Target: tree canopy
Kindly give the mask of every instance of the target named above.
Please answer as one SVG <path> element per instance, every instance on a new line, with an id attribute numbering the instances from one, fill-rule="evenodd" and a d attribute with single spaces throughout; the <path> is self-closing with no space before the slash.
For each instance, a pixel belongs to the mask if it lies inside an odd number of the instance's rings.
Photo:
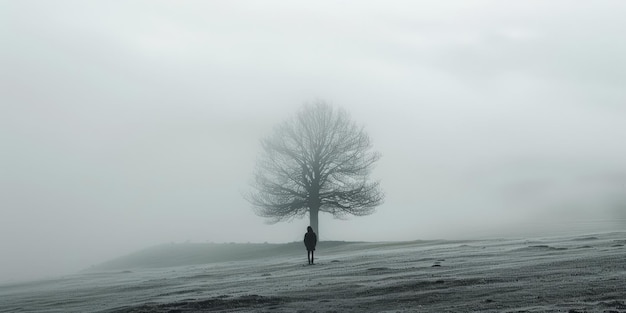
<path id="1" fill-rule="evenodd" d="M 252 205 L 259 216 L 266 217 L 270 223 L 304 217 L 308 212 L 313 230 L 318 233 L 318 212 L 328 212 L 338 219 L 348 215 L 363 216 L 373 213 L 374 209 L 384 201 L 384 195 L 379 186 L 379 182 L 370 180 L 369 175 L 375 162 L 379 160 L 380 153 L 372 151 L 371 140 L 362 127 L 353 122 L 346 111 L 335 108 L 324 102 L 305 105 L 294 117 L 278 125 L 270 136 L 262 140 L 262 152 L 257 162 L 251 191 L 246 198 Z"/>

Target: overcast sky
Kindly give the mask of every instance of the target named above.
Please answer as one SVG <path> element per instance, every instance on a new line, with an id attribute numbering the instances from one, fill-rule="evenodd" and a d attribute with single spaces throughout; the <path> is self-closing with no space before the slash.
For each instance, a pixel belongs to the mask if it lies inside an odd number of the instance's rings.
<path id="1" fill-rule="evenodd" d="M 248 188 L 262 137 L 269 135 L 276 124 L 293 115 L 304 103 L 322 99 L 346 110 L 372 136 L 374 148 L 383 155 L 373 173 L 386 193 L 386 201 L 373 215 L 340 221 L 321 215 L 321 239 L 378 241 L 447 238 L 463 239 L 506 234 L 626 229 L 626 1 L 80 1 L 0 1 L 0 282 L 66 274 L 156 244 L 174 242 L 300 242 L 309 220 L 267 225 L 241 196 Z"/>

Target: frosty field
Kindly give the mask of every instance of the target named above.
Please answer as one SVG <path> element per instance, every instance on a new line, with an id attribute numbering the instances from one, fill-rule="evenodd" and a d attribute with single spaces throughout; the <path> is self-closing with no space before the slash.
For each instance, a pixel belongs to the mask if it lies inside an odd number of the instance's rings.
<path id="1" fill-rule="evenodd" d="M 123 269 L 123 262 L 113 263 L 80 274 L 49 280 L 15 284 L 0 285 L 0 312 L 476 312 L 626 312 L 626 233 L 618 232 L 582 236 L 464 241 L 427 241 L 376 243 L 321 242 L 318 247 L 316 265 L 306 265 L 306 255 L 300 243 L 266 246 L 272 253 L 263 253 L 263 245 L 250 245 L 251 253 L 233 255 L 230 261 L 206 259 L 210 263 L 163 267 L 158 263 L 142 268 L 135 263 L 131 268 Z M 200 252 L 194 257 L 178 255 L 181 263 L 198 263 L 204 258 Z M 231 245 L 233 249 L 246 250 L 247 245 Z"/>

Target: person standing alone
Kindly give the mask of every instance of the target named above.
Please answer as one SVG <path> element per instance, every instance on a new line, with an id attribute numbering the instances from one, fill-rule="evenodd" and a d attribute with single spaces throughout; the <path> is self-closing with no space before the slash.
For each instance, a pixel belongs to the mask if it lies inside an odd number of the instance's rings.
<path id="1" fill-rule="evenodd" d="M 314 253 L 317 241 L 317 236 L 310 225 L 307 228 L 307 233 L 305 233 L 304 238 L 304 243 L 307 250 L 307 254 L 309 265 L 315 264 L 314 263 Z"/>

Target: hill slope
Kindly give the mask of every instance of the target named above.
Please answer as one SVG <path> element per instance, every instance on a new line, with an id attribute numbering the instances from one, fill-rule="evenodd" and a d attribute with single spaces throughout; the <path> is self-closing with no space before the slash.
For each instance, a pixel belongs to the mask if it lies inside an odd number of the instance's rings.
<path id="1" fill-rule="evenodd" d="M 226 244 L 204 243 L 164 244 L 152 247 L 96 265 L 86 271 L 90 272 L 133 269 L 134 268 L 154 268 L 180 266 L 235 261 L 262 259 L 280 257 L 306 257 L 303 244 L 299 242 L 281 244 L 248 244 L 232 243 Z M 320 247 L 333 250 L 360 243 L 333 241 L 319 242 Z"/>

